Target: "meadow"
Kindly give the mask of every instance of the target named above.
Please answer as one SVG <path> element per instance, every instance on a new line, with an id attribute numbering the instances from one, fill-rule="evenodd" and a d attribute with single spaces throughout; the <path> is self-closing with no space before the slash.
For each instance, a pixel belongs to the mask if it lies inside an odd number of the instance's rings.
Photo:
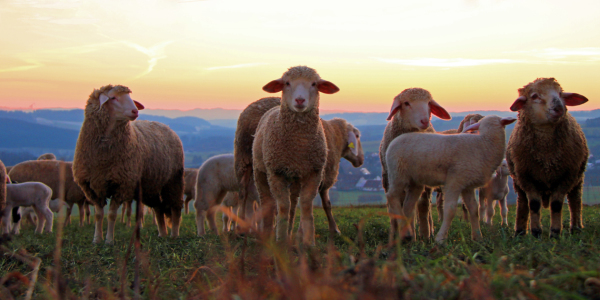
<path id="1" fill-rule="evenodd" d="M 92 245 L 93 225 L 77 226 L 71 225 L 64 228 L 60 245 L 60 255 L 56 256 L 58 224 L 52 234 L 34 235 L 32 225 L 25 226 L 20 235 L 2 242 L 0 299 L 23 298 L 32 274 L 32 267 L 12 255 L 30 255 L 41 259 L 39 274 L 34 290 L 33 299 L 111 299 L 122 298 L 167 299 L 426 299 L 600 299 L 600 207 L 587 205 L 584 209 L 584 231 L 573 235 L 568 231 L 569 215 L 567 206 L 563 208 L 565 229 L 560 239 L 551 239 L 547 236 L 550 218 L 546 209 L 543 214 L 544 237 L 537 239 L 529 235 L 514 238 L 514 206 L 510 206 L 509 227 L 482 225 L 483 242 L 470 241 L 470 225 L 461 219 L 458 211 L 446 244 L 440 246 L 430 241 L 418 240 L 408 244 L 388 243 L 389 220 L 384 207 L 355 207 L 333 208 L 342 236 L 329 236 L 323 210 L 315 208 L 317 243 L 315 247 L 290 246 L 253 234 L 240 235 L 233 233 L 196 237 L 193 214 L 184 216 L 179 238 L 158 238 L 156 228 L 147 217 L 141 233 L 141 252 L 136 256 L 131 245 L 133 229 L 118 222 L 113 245 Z M 135 285 L 136 262 L 139 262 L 139 288 Z M 440 225 L 434 210 L 436 229 Z M 51 270 L 60 265 L 60 274 Z M 493 222 L 500 222 L 497 213 Z"/>

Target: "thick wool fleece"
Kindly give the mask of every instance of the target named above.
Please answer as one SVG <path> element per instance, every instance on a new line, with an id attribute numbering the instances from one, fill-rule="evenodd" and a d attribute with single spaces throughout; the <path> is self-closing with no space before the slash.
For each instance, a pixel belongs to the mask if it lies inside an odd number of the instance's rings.
<path id="1" fill-rule="evenodd" d="M 46 153 L 41 155 L 36 159 L 39 160 L 55 160 L 57 159 L 55 155 L 52 153 Z"/>

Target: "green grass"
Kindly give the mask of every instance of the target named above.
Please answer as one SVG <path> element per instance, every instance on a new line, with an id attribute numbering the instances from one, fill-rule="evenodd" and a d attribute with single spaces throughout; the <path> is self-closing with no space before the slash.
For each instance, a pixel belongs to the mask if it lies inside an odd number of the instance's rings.
<path id="1" fill-rule="evenodd" d="M 158 238 L 156 227 L 147 219 L 141 234 L 141 276 L 142 298 L 178 298 L 275 299 L 298 297 L 340 299 L 357 299 L 372 295 L 383 298 L 442 299 L 475 299 L 487 297 L 521 299 L 587 299 L 598 295 L 597 286 L 583 284 L 588 277 L 600 277 L 600 207 L 584 207 L 584 231 L 572 236 L 568 229 L 569 212 L 565 205 L 563 221 L 565 229 L 560 239 L 549 239 L 549 215 L 546 209 L 543 214 L 544 236 L 538 240 L 531 235 L 513 238 L 514 207 L 510 207 L 509 227 L 482 225 L 483 242 L 470 241 L 470 225 L 460 218 L 460 209 L 453 223 L 446 245 L 439 246 L 430 241 L 416 241 L 409 244 L 388 246 L 389 221 L 384 208 L 334 208 L 334 214 L 343 236 L 328 237 L 325 213 L 320 209 L 315 209 L 316 247 L 307 249 L 294 247 L 289 251 L 251 235 L 242 237 L 233 234 L 197 236 L 193 215 L 184 216 L 179 238 Z M 120 277 L 133 229 L 117 223 L 114 245 L 92 245 L 93 225 L 69 226 L 64 229 L 60 267 L 67 290 L 71 297 L 114 298 L 120 289 L 121 283 L 125 279 L 127 295 L 131 296 L 135 257 L 129 257 L 126 278 Z M 56 244 L 56 233 L 35 235 L 31 226 L 26 226 L 20 235 L 3 245 L 14 252 L 21 248 L 42 259 L 40 275 L 33 298 L 55 298 L 53 281 L 48 280 Z M 16 272 L 28 276 L 32 269 L 7 253 L 0 258 L 0 277 Z M 18 280 L 12 279 L 4 283 L 2 294 L 9 288 L 13 296 L 21 298 L 26 288 Z M 288 257 L 275 267 L 272 257 Z M 440 225 L 434 210 L 436 232 Z M 494 222 L 498 223 L 500 214 L 496 214 Z"/>

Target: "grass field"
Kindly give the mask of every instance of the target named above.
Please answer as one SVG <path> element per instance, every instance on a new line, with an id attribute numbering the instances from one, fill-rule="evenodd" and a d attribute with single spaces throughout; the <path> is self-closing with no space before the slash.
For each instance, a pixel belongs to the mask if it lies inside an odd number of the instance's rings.
<path id="1" fill-rule="evenodd" d="M 456 216 L 446 245 L 438 246 L 430 241 L 418 241 L 407 244 L 388 244 L 389 221 L 384 208 L 364 207 L 334 208 L 334 214 L 343 235 L 330 238 L 327 232 L 326 219 L 321 209 L 315 209 L 317 244 L 315 248 L 285 247 L 252 235 L 241 237 L 234 234 L 196 236 L 193 215 L 184 216 L 180 238 L 157 238 L 157 231 L 148 218 L 141 232 L 141 255 L 136 259 L 133 253 L 125 260 L 133 230 L 118 223 L 113 245 L 92 245 L 93 225 L 66 227 L 62 236 L 59 281 L 52 280 L 50 271 L 58 260 L 54 260 L 56 234 L 34 235 L 32 226 L 26 226 L 20 235 L 2 243 L 6 251 L 0 259 L 0 275 L 2 279 L 0 299 L 23 298 L 32 269 L 11 255 L 23 249 L 42 261 L 34 295 L 36 299 L 57 298 L 103 298 L 133 297 L 134 268 L 136 261 L 141 262 L 141 297 L 145 299 L 360 299 L 370 298 L 427 299 L 585 299 L 600 297 L 600 287 L 597 279 L 600 275 L 600 207 L 584 207 L 584 230 L 573 236 L 565 229 L 560 239 L 548 239 L 549 217 L 547 209 L 543 213 L 544 237 L 537 240 L 530 235 L 513 238 L 514 207 L 510 207 L 509 227 L 481 225 L 484 241 L 480 243 L 470 241 L 470 225 Z M 563 224 L 568 228 L 569 213 L 565 205 Z M 440 226 L 434 211 L 436 230 Z"/>

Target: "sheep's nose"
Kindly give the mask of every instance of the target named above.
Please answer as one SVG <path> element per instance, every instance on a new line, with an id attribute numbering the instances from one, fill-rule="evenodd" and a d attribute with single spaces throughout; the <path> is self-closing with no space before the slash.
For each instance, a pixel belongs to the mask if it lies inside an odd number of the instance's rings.
<path id="1" fill-rule="evenodd" d="M 301 98 L 296 98 L 295 100 L 298 105 L 302 105 L 305 101 L 305 99 Z"/>
<path id="2" fill-rule="evenodd" d="M 428 127 L 429 123 L 429 120 L 427 119 L 423 119 L 422 118 L 421 123 L 423 127 Z"/>
<path id="3" fill-rule="evenodd" d="M 132 111 L 132 114 L 137 115 L 139 111 L 137 110 L 139 109 L 132 109 L 131 113 Z"/>

